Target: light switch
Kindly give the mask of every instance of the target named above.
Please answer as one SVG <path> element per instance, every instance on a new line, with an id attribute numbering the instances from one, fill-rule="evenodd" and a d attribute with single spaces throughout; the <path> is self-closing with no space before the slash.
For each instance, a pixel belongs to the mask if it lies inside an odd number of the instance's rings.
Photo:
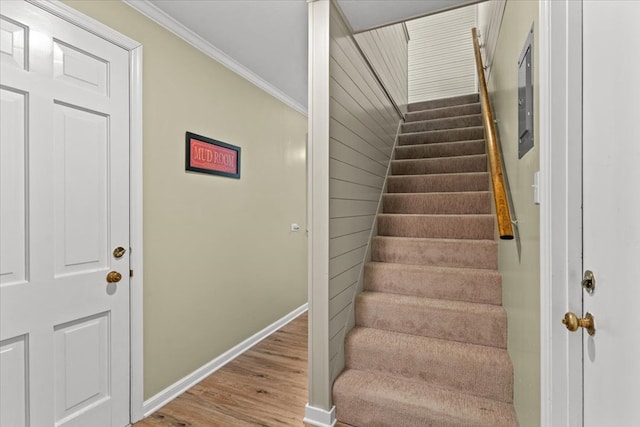
<path id="1" fill-rule="evenodd" d="M 534 182 L 532 186 L 533 188 L 533 198 L 534 204 L 539 205 L 540 205 L 540 196 L 539 177 L 540 171 L 536 171 L 538 172 L 535 172 L 533 178 L 533 182 Z"/>

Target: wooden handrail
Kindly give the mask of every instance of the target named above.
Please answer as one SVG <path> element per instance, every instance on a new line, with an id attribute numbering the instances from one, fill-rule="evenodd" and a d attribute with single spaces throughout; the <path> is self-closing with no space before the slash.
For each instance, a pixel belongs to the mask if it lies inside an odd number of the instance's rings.
<path id="1" fill-rule="evenodd" d="M 497 218 L 499 235 L 501 239 L 509 240 L 514 238 L 512 224 L 502 171 L 502 166 L 492 111 L 490 105 L 488 92 L 486 83 L 476 28 L 472 28 L 476 67 L 479 83 L 482 118 L 484 126 L 493 191 Z"/>

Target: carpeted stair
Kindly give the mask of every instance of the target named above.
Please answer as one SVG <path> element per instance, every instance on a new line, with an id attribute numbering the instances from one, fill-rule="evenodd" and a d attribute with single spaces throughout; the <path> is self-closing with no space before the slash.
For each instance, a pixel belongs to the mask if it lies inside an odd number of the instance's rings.
<path id="1" fill-rule="evenodd" d="M 365 266 L 364 291 L 355 298 L 356 326 L 345 339 L 346 370 L 334 381 L 333 394 L 339 422 L 351 426 L 378 426 L 497 427 L 518 425 L 512 403 L 513 387 L 513 368 L 506 349 L 507 342 L 506 315 L 501 305 L 501 277 L 497 269 L 497 253 L 484 139 L 478 94 L 411 104 L 402 128 L 383 199 L 383 213 L 378 216 L 378 235 L 372 239 L 372 261 Z"/>

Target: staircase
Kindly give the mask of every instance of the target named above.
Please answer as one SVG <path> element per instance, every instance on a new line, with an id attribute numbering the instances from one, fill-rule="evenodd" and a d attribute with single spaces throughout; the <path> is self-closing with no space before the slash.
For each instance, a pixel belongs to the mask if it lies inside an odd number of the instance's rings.
<path id="1" fill-rule="evenodd" d="M 506 315 L 501 305 L 501 277 L 497 269 L 497 243 L 495 238 L 484 137 L 477 94 L 465 96 L 411 104 L 400 134 L 383 203 L 383 213 L 378 216 L 378 235 L 372 239 L 372 261 L 365 266 L 364 290 L 355 301 L 356 327 L 346 336 L 345 347 L 346 370 L 334 382 L 333 396 L 339 422 L 351 426 L 384 426 L 493 427 L 518 425 L 512 403 L 513 387 L 513 368 L 506 349 L 507 339 Z"/>

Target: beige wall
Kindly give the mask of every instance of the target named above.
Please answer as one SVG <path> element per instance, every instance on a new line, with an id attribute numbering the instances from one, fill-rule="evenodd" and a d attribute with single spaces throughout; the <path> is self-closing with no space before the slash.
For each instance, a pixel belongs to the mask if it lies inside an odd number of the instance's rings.
<path id="1" fill-rule="evenodd" d="M 537 33 L 538 1 L 508 0 L 496 48 L 489 84 L 489 90 L 498 128 L 513 205 L 513 215 L 518 222 L 516 239 L 512 241 L 501 241 L 499 248 L 499 268 L 503 275 L 503 302 L 508 314 L 508 349 L 514 365 L 515 375 L 515 407 L 522 427 L 540 426 L 540 338 L 539 207 L 533 204 L 533 174 L 539 170 L 538 109 L 538 52 Z M 535 113 L 534 136 L 534 148 L 518 160 L 517 79 L 517 62 L 531 26 L 534 21 L 534 109 Z"/>
<path id="2" fill-rule="evenodd" d="M 147 399 L 306 302 L 306 253 L 305 150 L 306 118 L 122 3 L 114 1 L 65 1 L 69 5 L 143 44 L 144 168 L 144 394 Z M 190 131 L 242 147 L 242 176 L 240 180 L 184 172 L 185 131 Z M 291 223 L 299 223 L 301 232 L 289 232 Z"/>

